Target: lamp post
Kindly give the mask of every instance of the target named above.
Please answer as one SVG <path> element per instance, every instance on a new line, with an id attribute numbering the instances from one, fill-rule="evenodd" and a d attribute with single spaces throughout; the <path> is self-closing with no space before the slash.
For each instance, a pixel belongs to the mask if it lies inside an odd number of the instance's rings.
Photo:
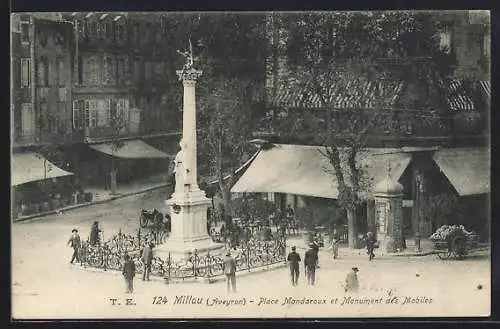
<path id="1" fill-rule="evenodd" d="M 417 172 L 415 176 L 416 188 L 416 200 L 415 205 L 416 209 L 415 220 L 415 251 L 417 252 L 421 252 L 421 232 L 420 228 L 421 218 L 421 206 L 423 186 L 423 181 L 422 176 L 420 172 Z"/>

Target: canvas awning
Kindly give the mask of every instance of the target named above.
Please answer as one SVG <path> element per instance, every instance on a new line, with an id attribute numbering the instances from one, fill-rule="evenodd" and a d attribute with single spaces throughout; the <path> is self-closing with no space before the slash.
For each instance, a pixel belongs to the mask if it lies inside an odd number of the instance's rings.
<path id="1" fill-rule="evenodd" d="M 68 172 L 58 167 L 44 158 L 44 157 L 39 154 L 30 152 L 28 153 L 15 153 L 12 155 L 11 168 L 11 186 L 15 186 L 30 182 L 72 175 L 73 173 Z"/>
<path id="2" fill-rule="evenodd" d="M 454 148 L 452 149 L 441 149 L 435 152 L 433 158 L 443 173 L 448 179 L 460 196 L 482 194 L 490 192 L 490 150 L 487 148 Z"/>
<path id="3" fill-rule="evenodd" d="M 293 194 L 336 199 L 338 195 L 336 178 L 332 167 L 324 155 L 324 147 L 320 146 L 288 145 L 278 144 L 274 147 L 260 152 L 246 171 L 233 187 L 231 192 L 243 192 L 254 193 L 271 192 Z M 388 164 L 391 163 L 391 178 L 398 180 L 410 162 L 411 154 L 402 153 L 397 149 L 366 149 L 359 153 L 357 165 L 365 170 L 368 179 L 366 183 L 367 191 L 370 191 L 373 186 L 384 178 L 388 171 Z"/>
<path id="4" fill-rule="evenodd" d="M 127 141 L 123 141 L 119 148 L 115 149 L 112 143 L 90 144 L 89 147 L 97 151 L 113 156 L 120 158 L 134 159 L 149 158 L 169 158 L 170 156 L 163 152 L 151 146 L 140 140 L 129 140 Z"/>

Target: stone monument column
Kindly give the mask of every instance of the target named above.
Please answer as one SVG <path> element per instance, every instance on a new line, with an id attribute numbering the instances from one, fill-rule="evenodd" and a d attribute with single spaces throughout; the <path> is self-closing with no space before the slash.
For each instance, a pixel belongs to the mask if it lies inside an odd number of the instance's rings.
<path id="1" fill-rule="evenodd" d="M 205 192 L 199 188 L 197 178 L 196 108 L 196 99 L 195 88 L 197 80 L 201 75 L 203 71 L 196 70 L 190 65 L 177 72 L 184 88 L 182 138 L 180 142 L 180 150 L 176 157 L 176 183 L 175 190 L 170 199 L 166 201 L 170 211 L 171 221 L 171 234 L 165 244 L 156 247 L 156 253 L 170 253 L 173 257 L 184 256 L 195 250 L 201 252 L 223 248 L 223 244 L 218 244 L 213 242 L 207 231 L 207 210 L 212 201 L 206 197 Z"/>

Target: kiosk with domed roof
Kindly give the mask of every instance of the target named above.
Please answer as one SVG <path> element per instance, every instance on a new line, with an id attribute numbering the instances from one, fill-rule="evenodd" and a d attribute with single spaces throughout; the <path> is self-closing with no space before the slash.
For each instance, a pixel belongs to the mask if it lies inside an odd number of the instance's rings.
<path id="1" fill-rule="evenodd" d="M 392 253 L 403 249 L 404 244 L 402 206 L 403 194 L 403 186 L 399 183 L 390 177 L 390 168 L 388 168 L 387 176 L 375 186 L 374 193 L 376 213 L 376 225 L 377 231 L 376 233 L 381 251 L 387 253 Z"/>

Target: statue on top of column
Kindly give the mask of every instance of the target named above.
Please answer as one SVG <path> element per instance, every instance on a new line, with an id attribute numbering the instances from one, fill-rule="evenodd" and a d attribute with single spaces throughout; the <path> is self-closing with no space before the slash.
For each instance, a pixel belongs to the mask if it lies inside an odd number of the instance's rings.
<path id="1" fill-rule="evenodd" d="M 194 63 L 198 58 L 196 57 L 194 57 L 192 45 L 190 37 L 189 39 L 189 49 L 185 51 L 183 51 L 177 50 L 178 53 L 184 57 L 185 57 L 186 61 L 186 62 L 183 67 L 182 71 L 187 71 L 193 69 Z"/>
<path id="2" fill-rule="evenodd" d="M 175 185 L 175 192 L 179 192 L 183 191 L 186 192 L 186 188 L 188 189 L 190 184 L 188 176 L 189 170 L 189 165 L 186 158 L 186 153 L 187 146 L 183 139 L 179 142 L 180 149 L 176 156 L 174 161 Z"/>

